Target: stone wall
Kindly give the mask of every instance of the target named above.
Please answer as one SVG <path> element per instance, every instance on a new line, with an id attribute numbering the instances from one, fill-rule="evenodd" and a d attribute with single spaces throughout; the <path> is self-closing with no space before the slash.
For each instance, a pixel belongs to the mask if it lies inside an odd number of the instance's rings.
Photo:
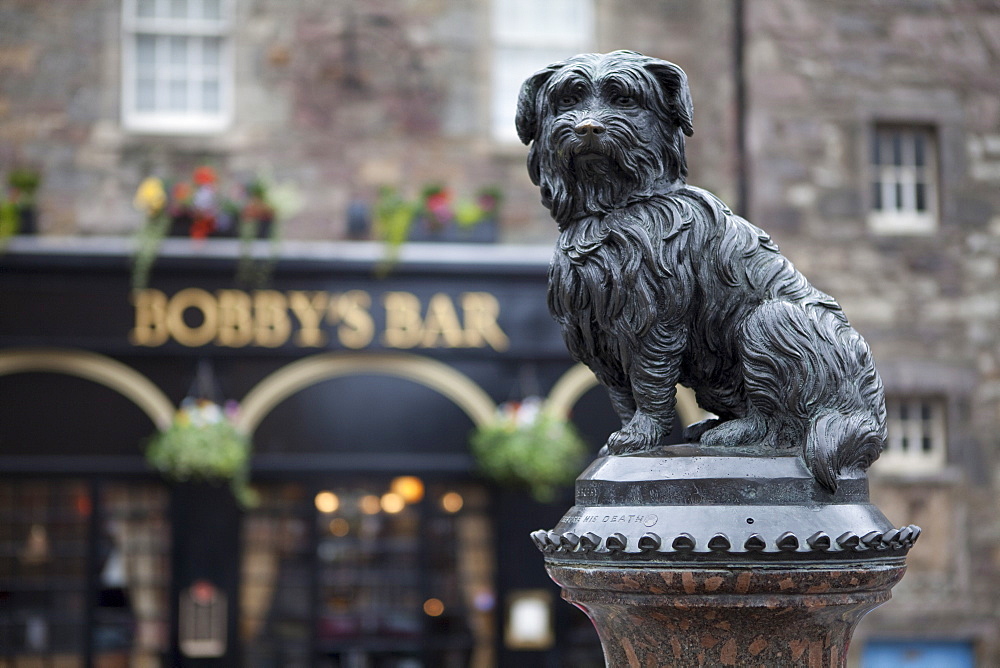
<path id="1" fill-rule="evenodd" d="M 305 207 L 285 231 L 292 238 L 344 238 L 347 206 L 355 198 L 371 203 L 379 186 L 390 185 L 414 196 L 427 184 L 443 183 L 460 195 L 496 185 L 504 192 L 503 237 L 511 241 L 552 240 L 554 230 L 524 169 L 525 147 L 494 142 L 489 128 L 491 59 L 490 5 L 482 0 L 298 2 L 247 0 L 238 1 L 234 34 L 236 79 L 234 120 L 228 133 L 208 137 L 156 136 L 126 132 L 120 123 L 121 13 L 119 0 L 59 1 L 44 3 L 1 2 L 0 44 L 0 170 L 22 163 L 40 167 L 44 173 L 42 229 L 47 233 L 125 233 L 140 224 L 130 202 L 135 187 L 145 174 L 182 175 L 204 161 L 231 175 L 251 175 L 264 169 L 276 179 L 294 182 L 304 195 Z M 594 49 L 634 48 L 679 62 L 690 71 L 700 127 L 688 152 L 694 179 L 731 200 L 735 189 L 733 81 L 731 40 L 732 14 L 728 0 L 643 3 L 624 13 L 612 2 L 599 2 Z"/>
<path id="2" fill-rule="evenodd" d="M 998 609 L 995 594 L 1000 588 L 1000 527 L 996 519 L 997 427 L 1000 423 L 1000 176 L 997 172 L 1000 122 L 1000 4 L 978 2 L 824 2 L 772 1 L 747 3 L 749 117 L 752 164 L 752 219 L 774 235 L 786 254 L 820 287 L 837 296 L 851 321 L 871 343 L 888 392 L 946 396 L 949 404 L 949 468 L 936 476 L 916 478 L 875 465 L 874 496 L 893 522 L 915 522 L 926 529 L 894 601 L 863 623 L 858 640 L 877 635 L 978 639 L 983 666 L 996 664 Z M 940 221 L 937 234 L 922 236 L 877 236 L 867 227 L 870 139 L 874 122 L 923 122 L 936 128 L 939 154 Z"/>

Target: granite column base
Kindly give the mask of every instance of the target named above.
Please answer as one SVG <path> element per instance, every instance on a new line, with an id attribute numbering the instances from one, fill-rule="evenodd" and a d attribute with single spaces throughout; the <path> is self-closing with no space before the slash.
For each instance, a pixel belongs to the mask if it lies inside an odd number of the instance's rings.
<path id="1" fill-rule="evenodd" d="M 653 668 L 705 666 L 788 667 L 828 668 L 845 666 L 847 651 L 853 630 L 864 615 L 890 598 L 890 589 L 901 579 L 906 568 L 900 559 L 817 565 L 804 564 L 754 565 L 721 568 L 716 564 L 621 564 L 571 564 L 549 561 L 545 564 L 550 577 L 563 588 L 563 598 L 584 610 L 597 628 L 608 668 Z"/>

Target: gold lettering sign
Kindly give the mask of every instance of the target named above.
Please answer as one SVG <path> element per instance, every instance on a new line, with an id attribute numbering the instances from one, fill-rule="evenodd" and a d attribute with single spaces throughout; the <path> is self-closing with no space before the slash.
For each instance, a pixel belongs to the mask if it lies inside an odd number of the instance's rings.
<path id="1" fill-rule="evenodd" d="M 366 292 L 359 290 L 354 290 L 346 293 L 337 300 L 337 315 L 340 323 L 337 329 L 338 339 L 342 345 L 349 348 L 359 349 L 367 347 L 375 337 L 375 324 L 369 311 L 371 304 L 371 298 Z"/>
<path id="2" fill-rule="evenodd" d="M 204 290 L 196 288 L 188 288 L 176 294 L 167 303 L 165 320 L 167 330 L 180 344 L 191 347 L 197 347 L 205 345 L 212 341 L 218 334 L 218 310 L 216 300 L 211 294 Z M 191 326 L 185 318 L 188 311 L 196 311 L 199 315 L 195 315 L 195 321 L 200 317 L 201 323 Z"/>
<path id="3" fill-rule="evenodd" d="M 324 291 L 218 290 L 213 293 L 199 288 L 187 288 L 171 296 L 153 288 L 135 291 L 130 298 L 135 310 L 134 328 L 129 334 L 129 342 L 139 346 L 158 347 L 171 340 L 188 347 L 214 345 L 236 348 L 251 346 L 273 348 L 290 344 L 300 348 L 320 348 L 328 345 L 333 337 L 340 346 L 351 349 L 364 349 L 377 340 L 385 347 L 401 349 L 438 348 L 491 348 L 500 352 L 509 349 L 509 339 L 498 323 L 500 304 L 494 295 L 486 292 L 466 292 L 454 299 L 446 293 L 435 293 L 424 303 L 415 294 L 399 291 L 385 292 L 377 302 L 365 291 L 353 290 L 342 293 L 329 293 Z M 373 303 L 383 309 L 384 329 L 378 333 Z"/>

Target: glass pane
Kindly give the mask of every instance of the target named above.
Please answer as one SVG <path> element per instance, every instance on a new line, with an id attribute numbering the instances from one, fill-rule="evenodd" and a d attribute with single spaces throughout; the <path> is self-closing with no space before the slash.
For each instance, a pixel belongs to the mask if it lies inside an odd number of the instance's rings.
<path id="1" fill-rule="evenodd" d="M 577 52 L 591 39 L 591 0 L 547 0 L 543 3 L 536 0 L 507 0 L 493 3 L 493 30 L 498 41 L 508 44 L 522 44 L 529 47 L 561 47 Z"/>
<path id="2" fill-rule="evenodd" d="M 221 38 L 214 37 L 212 38 L 204 38 L 202 41 L 202 63 L 204 67 L 217 71 L 220 65 L 221 59 Z"/>
<path id="3" fill-rule="evenodd" d="M 169 576 L 170 532 L 167 519 L 168 497 L 163 488 L 145 485 L 111 484 L 103 488 L 99 507 L 101 511 L 99 550 L 101 560 L 97 586 L 98 595 L 94 612 L 93 644 L 96 657 L 95 665 L 118 666 L 130 665 L 155 667 L 160 665 L 159 657 L 166 648 L 169 618 L 167 603 Z"/>
<path id="4" fill-rule="evenodd" d="M 221 0 L 202 0 L 202 16 L 204 19 L 215 20 L 221 19 Z"/>
<path id="5" fill-rule="evenodd" d="M 156 0 L 138 0 L 137 7 L 137 16 L 143 18 L 150 18 L 156 16 Z"/>
<path id="6" fill-rule="evenodd" d="M 286 484 L 263 489 L 261 503 L 246 514 L 243 523 L 240 603 L 242 636 L 244 641 L 244 665 L 251 667 L 264 666 L 311 666 L 309 651 L 314 581 L 314 562 L 310 553 L 311 535 L 309 530 L 313 511 L 313 500 L 301 484 Z"/>
<path id="7" fill-rule="evenodd" d="M 168 47 L 169 58 L 168 62 L 173 66 L 182 67 L 186 67 L 188 60 L 188 38 L 184 37 L 174 36 L 169 38 L 169 49 Z"/>
<path id="8" fill-rule="evenodd" d="M 66 666 L 82 666 L 88 549 L 88 535 L 92 502 L 89 486 L 81 481 L 61 480 L 25 480 L 0 482 L 0 590 L 4 595 L 0 610 L 0 651 L 6 657 L 21 657 L 26 665 L 52 665 L 66 656 Z"/>
<path id="9" fill-rule="evenodd" d="M 891 134 L 893 165 L 898 166 L 902 166 L 903 162 L 902 152 L 903 154 L 903 137 L 901 131 L 893 131 Z"/>
<path id="10" fill-rule="evenodd" d="M 872 182 L 872 207 L 877 210 L 881 210 L 883 208 L 882 195 L 882 185 L 879 181 Z"/>
<path id="11" fill-rule="evenodd" d="M 919 181 L 915 184 L 916 206 L 916 210 L 922 212 L 927 210 L 926 195 L 926 187 L 924 183 Z"/>
<path id="12" fill-rule="evenodd" d="M 189 6 L 188 0 L 169 0 L 169 16 L 172 18 L 188 18 Z"/>
<path id="13" fill-rule="evenodd" d="M 155 80 L 147 78 L 139 78 L 136 83 L 136 109 L 139 111 L 154 111 L 156 107 L 155 92 Z"/>
<path id="14" fill-rule="evenodd" d="M 925 166 L 925 140 L 926 142 L 925 134 L 921 132 L 916 132 L 914 135 L 914 158 L 916 167 L 921 167 Z"/>
<path id="15" fill-rule="evenodd" d="M 169 82 L 168 89 L 168 93 L 167 106 L 170 111 L 185 111 L 187 108 L 187 81 L 182 79 L 174 79 Z"/>
<path id="16" fill-rule="evenodd" d="M 155 36 L 147 34 L 136 34 L 136 60 L 140 70 L 149 70 L 155 67 L 156 49 L 156 40 Z"/>
<path id="17" fill-rule="evenodd" d="M 892 207 L 895 210 L 903 210 L 903 188 L 902 184 L 897 182 L 894 189 L 895 191 L 895 200 Z"/>
<path id="18" fill-rule="evenodd" d="M 217 80 L 207 80 L 202 83 L 202 111 L 210 113 L 220 112 L 221 108 L 220 86 Z"/>

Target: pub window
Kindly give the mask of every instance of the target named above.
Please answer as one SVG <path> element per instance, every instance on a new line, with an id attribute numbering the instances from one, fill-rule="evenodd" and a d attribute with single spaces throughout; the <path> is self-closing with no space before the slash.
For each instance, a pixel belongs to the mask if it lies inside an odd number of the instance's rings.
<path id="1" fill-rule="evenodd" d="M 514 119 L 517 99 L 521 86 L 527 77 L 551 63 L 591 50 L 594 28 L 593 7 L 592 0 L 494 0 L 492 17 L 493 51 L 493 86 L 491 120 L 493 136 L 497 141 L 512 142 L 517 141 Z"/>
<path id="2" fill-rule="evenodd" d="M 138 666 L 160 668 L 169 644 L 170 527 L 167 490 L 160 485 L 137 482 L 96 482 L 66 477 L 45 479 L 0 479 L 0 666 L 66 666 Z"/>
<path id="3" fill-rule="evenodd" d="M 204 133 L 221 131 L 228 125 L 231 114 L 232 79 L 231 28 L 231 0 L 123 0 L 122 65 L 122 111 L 124 127 L 134 131 L 176 133 Z"/>
<path id="4" fill-rule="evenodd" d="M 258 485 L 262 502 L 244 515 L 240 603 L 245 666 L 494 666 L 495 576 L 488 490 L 471 482 L 426 481 L 409 475 L 386 480 L 357 477 L 316 487 L 293 482 Z"/>
<path id="5" fill-rule="evenodd" d="M 887 473 L 926 473 L 941 469 L 946 463 L 946 435 L 945 402 L 939 398 L 915 396 L 886 397 L 887 423 L 887 446 L 881 457 L 880 470 Z"/>
<path id="6" fill-rule="evenodd" d="M 872 135 L 871 156 L 871 209 L 869 219 L 870 227 L 874 232 L 884 234 L 929 234 L 937 230 L 937 197 L 936 144 L 934 130 L 928 127 L 895 125 L 877 125 Z"/>

